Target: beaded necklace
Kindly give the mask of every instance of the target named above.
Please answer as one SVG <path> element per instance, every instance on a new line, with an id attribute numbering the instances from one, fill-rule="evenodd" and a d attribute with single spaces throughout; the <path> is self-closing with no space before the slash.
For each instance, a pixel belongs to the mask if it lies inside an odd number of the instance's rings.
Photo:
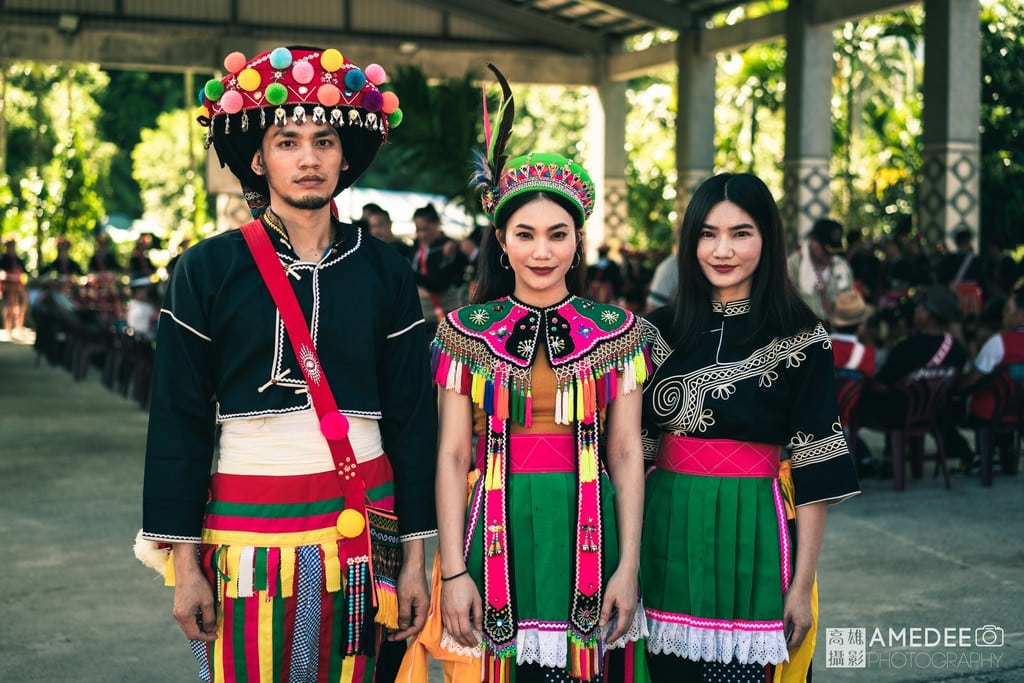
<path id="1" fill-rule="evenodd" d="M 261 217 L 265 225 L 266 225 L 276 232 L 285 242 L 290 244 L 288 237 L 288 235 L 280 218 L 268 207 L 264 212 Z"/>

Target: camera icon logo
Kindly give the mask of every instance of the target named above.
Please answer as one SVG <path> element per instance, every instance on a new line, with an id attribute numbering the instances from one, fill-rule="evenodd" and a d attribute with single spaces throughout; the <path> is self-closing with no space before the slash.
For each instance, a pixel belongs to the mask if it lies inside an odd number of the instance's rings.
<path id="1" fill-rule="evenodd" d="M 974 642 L 977 647 L 1002 647 L 1004 643 L 1004 632 L 1003 628 L 992 625 L 985 625 L 976 629 Z"/>

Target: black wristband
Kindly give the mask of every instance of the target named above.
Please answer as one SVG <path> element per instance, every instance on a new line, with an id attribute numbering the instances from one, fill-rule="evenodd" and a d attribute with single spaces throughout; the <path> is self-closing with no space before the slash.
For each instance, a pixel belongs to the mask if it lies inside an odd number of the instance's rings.
<path id="1" fill-rule="evenodd" d="M 457 573 L 447 577 L 442 576 L 440 580 L 443 582 L 446 582 L 462 576 L 468 574 L 469 571 L 468 568 Z"/>

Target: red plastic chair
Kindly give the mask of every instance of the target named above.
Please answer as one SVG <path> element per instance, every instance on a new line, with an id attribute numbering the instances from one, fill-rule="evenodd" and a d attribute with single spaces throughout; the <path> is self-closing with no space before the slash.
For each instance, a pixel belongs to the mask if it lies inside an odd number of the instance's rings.
<path id="1" fill-rule="evenodd" d="M 921 478 L 923 469 L 924 449 L 923 438 L 930 434 L 935 441 L 937 451 L 935 477 L 941 469 L 947 490 L 952 487 L 947 462 L 943 431 L 949 418 L 946 413 L 949 396 L 956 383 L 957 373 L 944 367 L 919 372 L 898 385 L 898 390 L 905 394 L 907 401 L 907 412 L 902 426 L 885 430 L 886 436 L 890 438 L 893 469 L 893 487 L 897 490 L 905 490 L 905 473 L 909 445 L 914 451 L 909 459 L 913 478 Z"/>
<path id="2" fill-rule="evenodd" d="M 836 387 L 839 410 L 840 422 L 843 428 L 851 456 L 856 464 L 857 433 L 861 425 L 860 407 L 864 386 L 864 378 L 861 373 L 846 371 L 837 371 L 836 380 Z"/>
<path id="3" fill-rule="evenodd" d="M 980 477 L 983 486 L 991 486 L 993 479 L 993 461 L 995 436 L 1008 436 L 1012 438 L 1012 445 L 1009 452 L 1003 451 L 1002 469 L 1005 474 L 1013 474 L 1017 472 L 1021 451 L 1021 434 L 1024 429 L 1024 379 L 1014 379 L 1006 368 L 992 375 L 985 383 L 984 389 L 991 392 L 995 399 L 993 414 L 991 419 L 979 423 L 976 427 L 976 434 L 980 458 Z"/>

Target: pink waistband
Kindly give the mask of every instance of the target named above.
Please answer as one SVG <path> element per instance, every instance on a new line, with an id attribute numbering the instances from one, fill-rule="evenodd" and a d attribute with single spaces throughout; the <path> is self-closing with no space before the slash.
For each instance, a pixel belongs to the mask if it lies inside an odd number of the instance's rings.
<path id="1" fill-rule="evenodd" d="M 510 469 L 511 473 L 532 473 L 573 472 L 577 470 L 575 435 L 571 433 L 562 434 L 511 434 L 509 447 L 511 454 Z M 485 438 L 479 438 L 477 442 L 477 467 L 483 471 L 486 442 Z"/>
<path id="2" fill-rule="evenodd" d="M 678 473 L 730 477 L 778 477 L 780 462 L 779 449 L 776 445 L 720 439 L 703 439 L 665 434 L 661 439 L 656 464 L 658 468 Z"/>

